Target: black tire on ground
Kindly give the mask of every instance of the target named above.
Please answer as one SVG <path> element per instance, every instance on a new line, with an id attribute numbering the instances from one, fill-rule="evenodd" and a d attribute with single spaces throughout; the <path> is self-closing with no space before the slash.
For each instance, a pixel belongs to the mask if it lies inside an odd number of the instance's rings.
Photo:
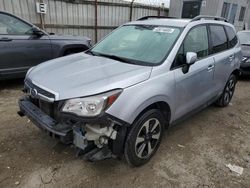
<path id="1" fill-rule="evenodd" d="M 220 97 L 216 102 L 215 104 L 220 107 L 224 107 L 228 106 L 231 101 L 232 98 L 234 94 L 235 88 L 237 82 L 237 78 L 233 73 L 229 78 L 227 82 L 223 92 Z"/>
<path id="2" fill-rule="evenodd" d="M 153 109 L 146 112 L 137 119 L 132 125 L 132 127 L 127 137 L 125 144 L 124 156 L 129 165 L 138 167 L 148 162 L 155 153 L 157 150 L 160 144 L 164 130 L 164 123 L 165 121 L 163 116 L 160 110 Z"/>

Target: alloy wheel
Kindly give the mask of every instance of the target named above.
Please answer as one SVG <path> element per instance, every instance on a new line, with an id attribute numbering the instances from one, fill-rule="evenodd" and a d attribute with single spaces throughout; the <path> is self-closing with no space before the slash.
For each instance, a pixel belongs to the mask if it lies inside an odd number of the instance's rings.
<path id="1" fill-rule="evenodd" d="M 231 100 L 233 96 L 235 88 L 235 82 L 233 78 L 231 78 L 227 84 L 226 89 L 225 88 L 224 100 L 225 104 L 228 104 Z"/>
<path id="2" fill-rule="evenodd" d="M 135 152 L 138 158 L 147 158 L 152 154 L 156 147 L 159 142 L 160 137 L 161 133 L 161 126 L 159 120 L 158 120 L 155 118 L 150 118 L 152 119 L 148 119 L 142 126 L 137 135 L 135 143 Z"/>

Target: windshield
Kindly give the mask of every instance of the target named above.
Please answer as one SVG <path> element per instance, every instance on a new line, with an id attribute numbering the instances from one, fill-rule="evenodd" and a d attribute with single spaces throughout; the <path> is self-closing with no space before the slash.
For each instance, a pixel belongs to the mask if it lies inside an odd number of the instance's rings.
<path id="1" fill-rule="evenodd" d="M 250 32 L 239 32 L 238 35 L 239 39 L 242 45 L 243 44 L 244 45 L 245 44 L 246 45 L 250 45 Z"/>
<path id="2" fill-rule="evenodd" d="M 141 25 L 128 25 L 121 27 L 112 33 L 108 36 L 91 50 L 92 53 L 96 55 L 101 55 L 119 60 L 125 59 L 127 60 L 123 62 L 128 62 L 136 64 L 147 65 L 155 65 L 161 63 L 166 56 L 172 48 L 172 47 L 180 33 L 180 29 L 179 28 L 159 26 Z"/>

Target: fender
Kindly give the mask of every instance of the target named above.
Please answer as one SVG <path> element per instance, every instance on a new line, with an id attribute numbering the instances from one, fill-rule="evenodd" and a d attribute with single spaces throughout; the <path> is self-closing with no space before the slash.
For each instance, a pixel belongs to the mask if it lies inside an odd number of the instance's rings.
<path id="1" fill-rule="evenodd" d="M 64 56 L 64 55 L 67 50 L 74 49 L 80 49 L 87 50 L 89 48 L 87 44 L 69 44 L 71 45 L 66 45 L 61 48 L 59 53 L 59 57 Z"/>
<path id="2" fill-rule="evenodd" d="M 168 101 L 169 101 L 169 98 L 166 96 L 161 95 L 153 97 L 152 97 L 146 100 L 141 104 L 139 106 L 134 112 L 131 116 L 131 121 L 134 122 L 134 121 L 141 113 L 142 112 L 147 108 L 152 105 L 159 102 L 163 102 L 167 104 L 169 106 L 170 110 L 170 114 L 172 114 L 172 111 Z"/>
<path id="3" fill-rule="evenodd" d="M 114 103 L 106 112 L 109 114 L 130 124 L 132 124 L 139 114 L 145 109 L 149 106 L 155 103 L 159 102 L 163 102 L 167 103 L 170 109 L 171 117 L 170 122 L 172 121 L 175 110 L 175 87 L 174 76 L 170 71 L 159 78 L 155 79 L 150 79 L 146 81 L 131 87 L 125 89 Z M 161 78 L 162 82 L 159 80 Z M 168 96 L 173 96 L 171 97 Z"/>

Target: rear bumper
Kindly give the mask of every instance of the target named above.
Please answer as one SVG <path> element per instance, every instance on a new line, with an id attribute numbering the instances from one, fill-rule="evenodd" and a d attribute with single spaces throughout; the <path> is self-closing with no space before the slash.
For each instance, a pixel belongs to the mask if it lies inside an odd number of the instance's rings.
<path id="1" fill-rule="evenodd" d="M 73 139 L 72 128 L 67 128 L 61 129 L 57 127 L 61 127 L 59 123 L 55 120 L 46 114 L 42 111 L 27 98 L 23 98 L 19 100 L 19 104 L 20 110 L 19 115 L 24 115 L 28 117 L 35 125 L 41 129 L 53 134 L 53 136 L 60 138 L 61 141 L 65 143 L 71 143 Z"/>

